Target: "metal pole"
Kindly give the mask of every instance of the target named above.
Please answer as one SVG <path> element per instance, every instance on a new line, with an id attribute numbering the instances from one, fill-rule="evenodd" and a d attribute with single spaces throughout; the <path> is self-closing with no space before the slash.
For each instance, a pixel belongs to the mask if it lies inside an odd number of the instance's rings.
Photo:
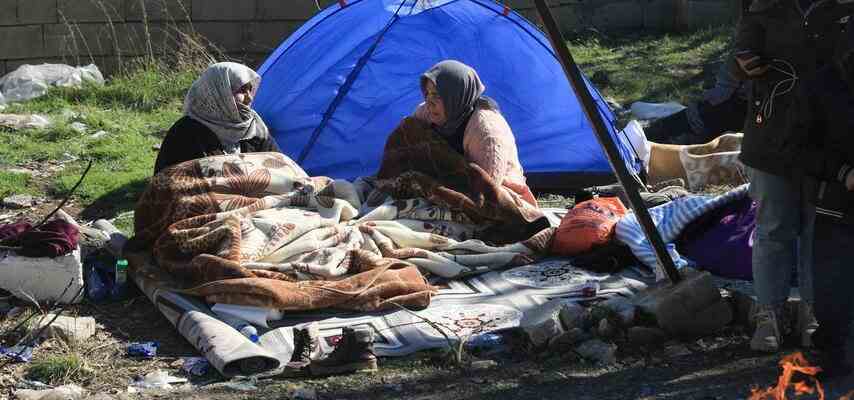
<path id="1" fill-rule="evenodd" d="M 623 188 L 629 200 L 629 205 L 634 212 L 647 238 L 652 245 L 659 263 L 670 280 L 674 284 L 681 281 L 681 277 L 667 251 L 664 243 L 639 193 L 639 183 L 628 170 L 607 128 L 572 56 L 565 42 L 554 18 L 545 0 L 535 0 L 536 6 L 550 40 L 566 75 L 584 110 L 588 120 L 594 128 L 594 132 L 610 163 L 620 184 Z"/>

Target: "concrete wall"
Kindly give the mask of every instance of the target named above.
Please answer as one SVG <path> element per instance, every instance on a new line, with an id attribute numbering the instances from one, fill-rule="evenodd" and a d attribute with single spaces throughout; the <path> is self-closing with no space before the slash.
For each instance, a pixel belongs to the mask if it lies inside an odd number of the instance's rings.
<path id="1" fill-rule="evenodd" d="M 314 0 L 0 0 L 0 76 L 26 63 L 61 62 L 72 64 L 96 63 L 106 74 L 115 71 L 120 63 L 152 53 L 156 55 L 171 54 L 188 40 L 187 32 L 196 33 L 227 54 L 255 66 L 286 37 L 318 10 Z M 550 0 L 564 30 L 571 30 L 583 27 L 595 27 L 601 30 L 622 29 L 673 29 L 683 24 L 690 27 L 735 21 L 738 0 Z M 535 22 L 536 17 L 531 0 L 506 0 L 506 4 Z M 338 0 L 321 0 L 320 5 L 324 7 Z"/>

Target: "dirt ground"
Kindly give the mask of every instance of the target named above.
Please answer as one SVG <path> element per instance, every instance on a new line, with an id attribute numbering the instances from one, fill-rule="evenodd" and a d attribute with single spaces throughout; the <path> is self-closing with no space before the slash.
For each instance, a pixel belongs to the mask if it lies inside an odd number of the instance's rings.
<path id="1" fill-rule="evenodd" d="M 753 353 L 747 348 L 749 338 L 742 328 L 733 325 L 713 336 L 685 342 L 672 341 L 656 348 L 637 348 L 621 342 L 617 363 L 609 366 L 595 366 L 573 354 L 531 354 L 512 352 L 475 367 L 455 367 L 438 351 L 420 353 L 409 357 L 380 359 L 380 372 L 369 374 L 356 374 L 319 379 L 301 378 L 266 378 L 226 382 L 214 372 L 191 379 L 195 387 L 167 392 L 148 392 L 141 394 L 128 394 L 128 383 L 135 377 L 161 368 L 175 376 L 184 376 L 180 369 L 183 357 L 197 356 L 196 352 L 140 292 L 136 292 L 129 301 L 104 304 L 85 304 L 74 307 L 65 315 L 92 316 L 100 324 L 96 336 L 84 343 L 68 345 L 56 339 L 45 342 L 35 352 L 35 361 L 57 354 L 72 353 L 82 355 L 85 362 L 84 372 L 54 383 L 73 382 L 86 388 L 89 394 L 107 394 L 114 398 L 171 399 L 270 399 L 293 398 L 297 391 L 314 391 L 318 399 L 507 399 L 511 398 L 574 399 L 687 399 L 704 400 L 745 399 L 749 397 L 751 387 L 773 385 L 779 373 L 777 362 L 781 355 L 799 350 L 789 347 L 779 354 L 769 355 Z M 26 378 L 29 364 L 11 364 L 0 369 L 0 399 L 12 398 L 12 388 Z M 127 342 L 156 340 L 161 344 L 156 358 L 148 360 L 131 359 L 125 355 Z M 854 377 L 833 382 L 825 382 L 829 399 L 837 399 L 849 389 L 854 389 Z M 7 335 L 12 320 L 3 320 L 0 329 Z M 255 386 L 250 390 L 241 390 L 247 383 Z"/>

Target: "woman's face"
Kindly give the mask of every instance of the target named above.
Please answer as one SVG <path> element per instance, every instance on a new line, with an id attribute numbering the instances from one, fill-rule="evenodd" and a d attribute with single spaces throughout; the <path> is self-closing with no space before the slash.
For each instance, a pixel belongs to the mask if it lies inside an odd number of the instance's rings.
<path id="1" fill-rule="evenodd" d="M 237 90 L 234 95 L 237 104 L 242 104 L 246 106 L 250 106 L 253 99 L 252 95 L 253 91 L 253 86 L 251 82 L 244 85 Z"/>
<path id="2" fill-rule="evenodd" d="M 436 125 L 443 125 L 447 122 L 447 117 L 445 113 L 445 107 L 434 83 L 428 80 L 424 87 L 424 94 L 428 115 L 430 122 Z"/>

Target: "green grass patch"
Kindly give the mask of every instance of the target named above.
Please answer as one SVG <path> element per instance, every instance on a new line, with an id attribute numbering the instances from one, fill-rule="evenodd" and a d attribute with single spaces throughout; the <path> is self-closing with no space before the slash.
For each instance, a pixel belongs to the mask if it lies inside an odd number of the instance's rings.
<path id="1" fill-rule="evenodd" d="M 67 355 L 50 356 L 42 360 L 34 360 L 27 370 L 27 375 L 28 379 L 35 380 L 51 384 L 56 384 L 71 381 L 76 381 L 88 374 L 90 372 L 86 369 L 84 360 L 78 354 L 65 354 Z"/>
<path id="2" fill-rule="evenodd" d="M 30 186 L 31 180 L 31 176 L 27 174 L 21 173 L 7 172 L 0 170 L 0 198 L 1 198 L 14 194 L 35 194 L 37 191 Z"/>
<path id="3" fill-rule="evenodd" d="M 638 34 L 630 33 L 607 37 L 595 36 L 579 37 L 568 42 L 575 58 L 588 77 L 599 75 L 607 76 L 608 83 L 596 82 L 603 94 L 612 97 L 622 104 L 641 100 L 658 102 L 677 101 L 685 104 L 701 94 L 704 83 L 708 83 L 727 54 L 733 32 L 732 26 L 706 28 L 688 33 L 644 33 Z"/>

